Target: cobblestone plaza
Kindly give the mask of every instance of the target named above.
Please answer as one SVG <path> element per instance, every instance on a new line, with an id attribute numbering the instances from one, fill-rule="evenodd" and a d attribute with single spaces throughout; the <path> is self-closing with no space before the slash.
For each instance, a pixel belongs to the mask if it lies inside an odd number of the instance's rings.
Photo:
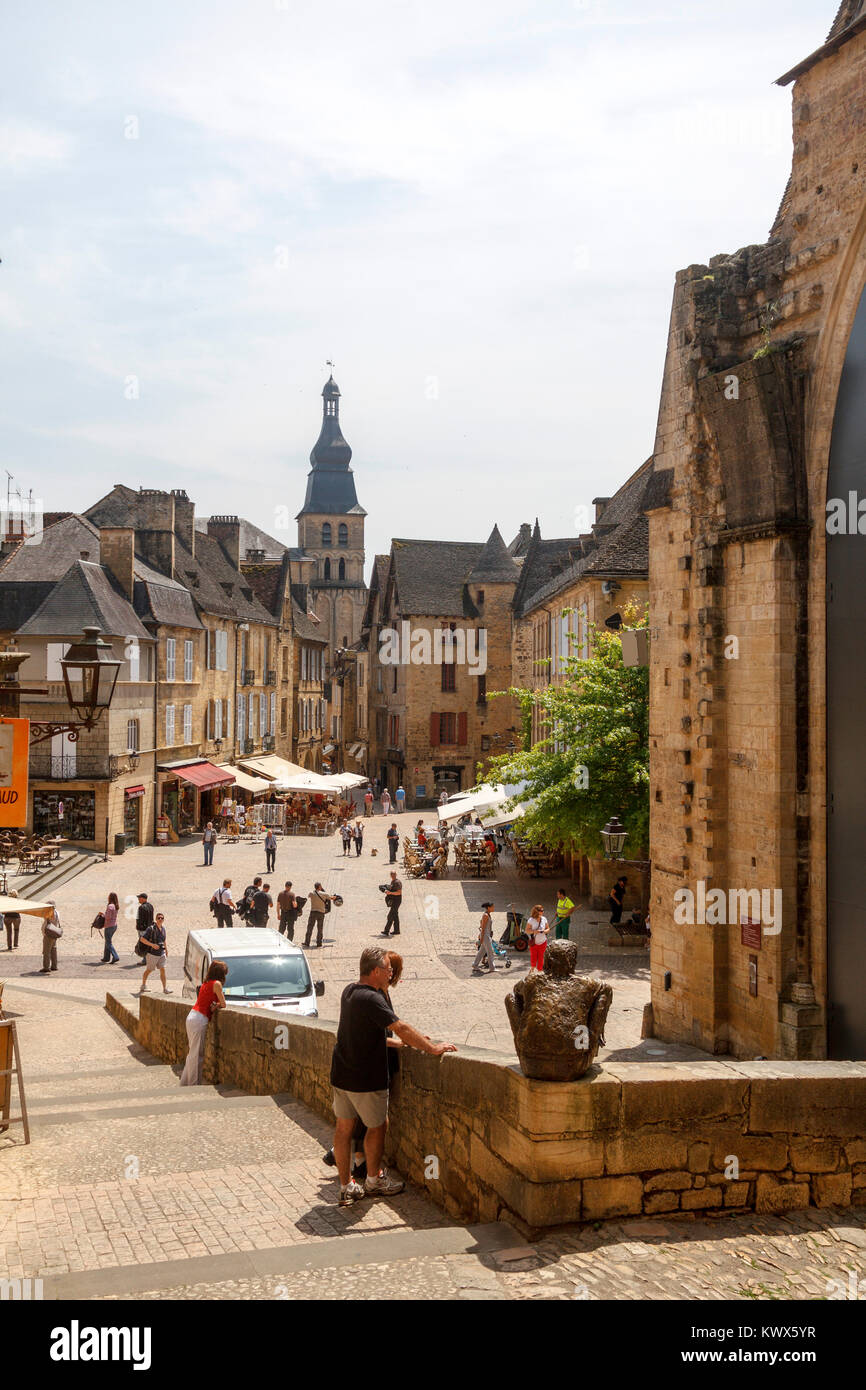
<path id="1" fill-rule="evenodd" d="M 188 928 L 211 925 L 206 901 L 216 882 L 230 876 L 240 888 L 264 867 L 262 845 L 218 846 L 213 867 L 204 869 L 198 842 L 142 849 L 87 870 L 57 894 L 64 925 L 57 976 L 40 976 L 34 927 L 25 918 L 20 949 L 0 958 L 7 1011 L 18 1023 L 32 1135 L 26 1147 L 15 1127 L 0 1139 L 0 1262 L 10 1278 L 41 1278 L 47 1299 L 209 1299 L 378 1298 L 511 1300 L 846 1298 L 866 1275 L 866 1216 L 863 1209 L 632 1220 L 560 1229 L 529 1243 L 505 1222 L 469 1227 L 456 1224 L 419 1189 L 340 1210 L 335 1179 L 320 1159 L 332 1136 L 328 1125 L 290 1096 L 251 1096 L 215 1085 L 181 1091 L 176 1067 L 163 1066 L 130 1039 L 101 1007 L 106 988 L 132 995 L 139 982 L 130 920 L 117 931 L 120 965 L 104 968 L 89 923 L 109 890 L 124 900 L 145 889 L 165 916 L 169 935 L 169 987 L 180 991 L 182 948 Z M 481 898 L 520 902 L 530 891 L 548 902 L 556 882 L 526 883 L 505 866 L 496 882 L 406 880 L 399 942 L 407 972 L 395 995 L 402 1016 L 434 1035 L 461 1045 L 511 1047 L 502 996 L 525 967 L 520 962 L 494 979 L 469 977 Z M 377 938 L 384 916 L 381 896 L 386 820 L 368 822 L 364 856 L 343 859 L 337 838 L 295 837 L 280 840 L 274 884 L 290 879 L 304 892 L 317 877 L 346 901 L 328 917 L 324 948 L 308 954 L 314 975 L 327 981 L 321 1015 L 336 1018 L 341 987 L 356 975 L 359 951 Z M 614 983 L 606 1056 L 635 1058 L 662 1053 L 662 1045 L 639 1037 L 647 989 L 645 963 L 601 951 L 608 932 L 587 909 L 576 913 L 571 935 L 586 938 L 585 967 Z M 677 1047 L 673 1057 L 702 1056 Z"/>

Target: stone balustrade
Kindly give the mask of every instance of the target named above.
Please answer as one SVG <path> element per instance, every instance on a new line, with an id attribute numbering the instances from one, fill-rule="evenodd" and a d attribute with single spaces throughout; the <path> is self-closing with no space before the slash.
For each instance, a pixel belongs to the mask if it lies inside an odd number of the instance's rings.
<path id="1" fill-rule="evenodd" d="M 457 1218 L 482 1222 L 506 1217 L 528 1233 L 567 1222 L 602 1220 L 635 1214 L 745 1210 L 775 1212 L 810 1206 L 866 1206 L 866 1063 L 710 1060 L 684 1063 L 606 1063 L 575 1083 L 539 1082 L 526 1078 L 507 1055 L 464 1047 L 439 1059 L 406 1050 L 392 1100 L 387 1159 Z M 292 1094 L 327 1119 L 332 1118 L 329 1070 L 336 1025 L 322 1020 L 292 1020 L 229 1007 L 210 1024 L 203 1079 L 258 1094 Z M 156 996 L 140 999 L 140 1013 L 109 993 L 106 1008 L 149 1052 L 169 1063 L 182 1062 L 187 1052 L 185 1020 L 190 1004 Z"/>

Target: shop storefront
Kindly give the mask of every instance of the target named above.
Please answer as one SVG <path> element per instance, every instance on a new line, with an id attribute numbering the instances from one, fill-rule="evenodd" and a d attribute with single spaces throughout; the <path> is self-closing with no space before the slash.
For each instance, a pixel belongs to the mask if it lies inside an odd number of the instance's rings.
<path id="1" fill-rule="evenodd" d="M 210 820 L 217 821 L 225 790 L 235 782 L 232 774 L 206 761 L 198 761 L 189 764 L 177 765 L 163 765 L 159 770 L 171 774 L 161 783 L 160 802 L 160 816 L 169 822 L 175 836 L 196 833 Z"/>
<path id="2" fill-rule="evenodd" d="M 36 790 L 32 791 L 33 830 L 36 835 L 60 835 L 71 840 L 92 841 L 96 840 L 96 799 L 94 790 L 64 790 Z"/>
<path id="3" fill-rule="evenodd" d="M 124 833 L 127 847 L 134 847 L 142 843 L 141 836 L 141 810 L 145 793 L 145 788 L 143 784 L 125 789 L 123 813 Z"/>

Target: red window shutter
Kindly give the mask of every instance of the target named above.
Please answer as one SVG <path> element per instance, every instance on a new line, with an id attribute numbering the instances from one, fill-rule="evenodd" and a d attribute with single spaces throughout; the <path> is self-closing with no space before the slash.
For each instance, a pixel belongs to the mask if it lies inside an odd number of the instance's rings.
<path id="1" fill-rule="evenodd" d="M 459 712 L 457 718 L 457 741 L 458 745 L 465 745 L 467 742 L 467 714 L 464 712 Z"/>
<path id="2" fill-rule="evenodd" d="M 438 713 L 431 713 L 430 718 L 430 742 L 431 746 L 438 746 L 440 742 L 440 718 Z"/>

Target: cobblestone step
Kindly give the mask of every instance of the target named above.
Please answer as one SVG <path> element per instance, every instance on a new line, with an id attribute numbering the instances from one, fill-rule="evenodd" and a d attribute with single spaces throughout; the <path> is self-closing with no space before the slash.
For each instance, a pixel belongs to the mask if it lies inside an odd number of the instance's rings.
<path id="1" fill-rule="evenodd" d="M 349 1270 L 364 1271 L 370 1266 L 391 1266 L 446 1257 L 468 1257 L 492 1293 L 496 1275 L 485 1276 L 481 1258 L 519 1245 L 522 1238 L 503 1222 L 471 1227 L 448 1227 L 424 1231 L 400 1230 L 374 1235 L 325 1238 L 311 1246 L 274 1246 L 263 1249 L 127 1265 L 55 1276 L 46 1282 L 46 1299 L 88 1299 L 129 1298 L 152 1292 L 165 1299 L 172 1284 L 185 1288 L 203 1283 L 206 1288 L 224 1281 L 256 1280 L 260 1285 L 253 1297 L 283 1299 L 291 1296 L 282 1279 L 294 1276 L 297 1288 L 313 1273 L 330 1272 L 337 1275 Z"/>

